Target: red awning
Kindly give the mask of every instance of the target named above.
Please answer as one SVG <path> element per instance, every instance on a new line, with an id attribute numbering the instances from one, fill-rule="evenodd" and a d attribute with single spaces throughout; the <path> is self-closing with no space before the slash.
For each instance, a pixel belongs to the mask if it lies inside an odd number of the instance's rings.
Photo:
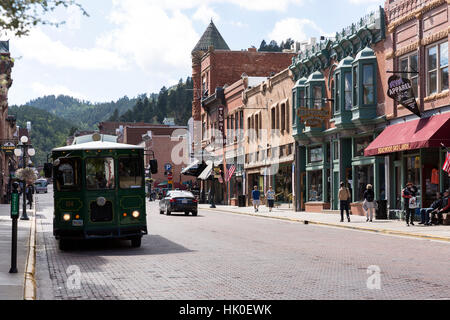
<path id="1" fill-rule="evenodd" d="M 387 127 L 365 150 L 365 156 L 373 156 L 396 152 L 423 148 L 440 147 L 442 142 L 445 146 L 450 147 L 450 112 L 445 114 L 435 115 L 431 117 L 416 120 L 398 124 Z"/>

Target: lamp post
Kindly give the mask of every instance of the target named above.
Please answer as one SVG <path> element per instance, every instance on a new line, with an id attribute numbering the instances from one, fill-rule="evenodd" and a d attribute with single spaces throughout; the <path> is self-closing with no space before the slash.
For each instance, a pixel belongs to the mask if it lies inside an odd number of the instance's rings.
<path id="1" fill-rule="evenodd" d="M 28 143 L 29 140 L 27 136 L 22 136 L 18 145 L 14 152 L 14 154 L 18 157 L 22 156 L 23 162 L 23 169 L 25 169 L 27 165 L 27 154 L 31 157 L 35 155 L 35 149 L 29 144 Z M 27 216 L 26 209 L 26 180 L 24 180 L 23 183 L 23 206 L 22 215 L 20 219 L 23 220 L 29 220 L 29 217 Z"/>

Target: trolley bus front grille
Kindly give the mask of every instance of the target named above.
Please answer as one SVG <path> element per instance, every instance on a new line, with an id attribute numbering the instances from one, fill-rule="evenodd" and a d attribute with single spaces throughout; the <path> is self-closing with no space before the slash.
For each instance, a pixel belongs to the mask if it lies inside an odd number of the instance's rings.
<path id="1" fill-rule="evenodd" d="M 90 206 L 91 216 L 91 221 L 96 222 L 109 222 L 113 220 L 113 214 L 112 203 L 108 200 L 105 205 L 101 207 L 95 202 L 92 202 Z"/>

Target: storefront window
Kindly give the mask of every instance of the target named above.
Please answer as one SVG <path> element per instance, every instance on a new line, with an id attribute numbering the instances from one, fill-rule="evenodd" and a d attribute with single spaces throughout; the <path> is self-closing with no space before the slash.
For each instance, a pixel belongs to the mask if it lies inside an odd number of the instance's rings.
<path id="1" fill-rule="evenodd" d="M 310 148 L 309 151 L 309 162 L 318 162 L 323 161 L 323 148 L 321 147 L 317 147 L 313 148 Z"/>
<path id="2" fill-rule="evenodd" d="M 345 72 L 345 97 L 344 104 L 345 110 L 351 110 L 352 106 L 352 76 L 351 72 Z"/>
<path id="3" fill-rule="evenodd" d="M 356 201 L 363 201 L 364 199 L 364 191 L 365 191 L 368 184 L 374 185 L 374 174 L 373 165 L 363 165 L 361 166 L 356 166 L 355 169 L 355 178 L 354 185 L 356 193 L 355 195 L 356 199 Z"/>
<path id="4" fill-rule="evenodd" d="M 418 70 L 418 55 L 416 51 L 415 53 L 405 56 L 400 59 L 400 70 L 404 72 L 417 72 Z M 415 96 L 416 97 L 418 97 L 418 84 L 419 74 L 417 73 L 406 73 L 401 76 L 408 78 L 411 82 Z"/>
<path id="5" fill-rule="evenodd" d="M 141 162 L 139 158 L 119 158 L 119 185 L 121 189 L 134 189 L 142 187 L 142 175 Z"/>
<path id="6" fill-rule="evenodd" d="M 114 178 L 114 158 L 88 158 L 86 161 L 86 181 L 88 190 L 95 190 L 114 189 L 115 185 Z"/>
<path id="7" fill-rule="evenodd" d="M 275 176 L 275 188 L 274 188 L 276 195 L 276 200 L 282 202 L 286 203 L 291 202 L 292 196 L 292 173 L 291 164 L 286 166 L 280 166 L 278 172 Z"/>
<path id="8" fill-rule="evenodd" d="M 365 136 L 367 137 L 355 138 L 355 142 L 354 157 L 363 157 L 364 155 L 364 151 L 369 145 L 372 141 L 373 140 L 372 136 Z"/>
<path id="9" fill-rule="evenodd" d="M 319 202 L 322 201 L 322 170 L 316 170 L 318 171 L 314 171 L 308 172 L 309 188 L 308 201 L 315 201 Z"/>
<path id="10" fill-rule="evenodd" d="M 364 65 L 363 70 L 363 104 L 366 105 L 374 104 L 375 102 L 375 97 L 374 99 L 375 94 L 374 85 L 374 70 L 373 65 Z"/>
<path id="11" fill-rule="evenodd" d="M 420 156 L 408 156 L 406 159 L 406 179 L 405 184 L 409 182 L 411 182 L 416 186 L 419 191 L 417 196 L 421 195 L 420 170 L 421 172 L 421 161 Z"/>
<path id="12" fill-rule="evenodd" d="M 335 76 L 335 103 L 335 114 L 339 113 L 340 111 L 340 75 L 338 72 Z"/>
<path id="13" fill-rule="evenodd" d="M 436 44 L 427 48 L 427 91 L 429 95 L 449 89 L 448 70 L 448 40 L 439 44 Z"/>

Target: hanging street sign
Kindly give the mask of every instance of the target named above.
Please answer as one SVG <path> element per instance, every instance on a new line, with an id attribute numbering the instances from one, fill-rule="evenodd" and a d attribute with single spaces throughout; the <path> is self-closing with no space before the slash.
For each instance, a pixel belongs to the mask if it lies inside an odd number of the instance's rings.
<path id="1" fill-rule="evenodd" d="M 388 96 L 405 107 L 406 108 L 419 117 L 422 117 L 418 106 L 416 100 L 412 86 L 411 82 L 409 79 L 401 77 L 397 75 L 394 75 L 389 78 L 388 83 Z"/>
<path id="2" fill-rule="evenodd" d="M 5 144 L 1 146 L 1 150 L 6 154 L 14 154 L 14 151 L 16 147 L 13 142 L 9 142 L 5 143 Z"/>
<path id="3" fill-rule="evenodd" d="M 323 122 L 327 121 L 330 117 L 330 112 L 328 108 L 315 109 L 303 108 L 301 107 L 297 109 L 297 115 L 300 119 L 300 123 L 301 122 L 305 124 L 305 126 L 315 128 L 313 127 L 318 127 L 322 126 Z"/>

